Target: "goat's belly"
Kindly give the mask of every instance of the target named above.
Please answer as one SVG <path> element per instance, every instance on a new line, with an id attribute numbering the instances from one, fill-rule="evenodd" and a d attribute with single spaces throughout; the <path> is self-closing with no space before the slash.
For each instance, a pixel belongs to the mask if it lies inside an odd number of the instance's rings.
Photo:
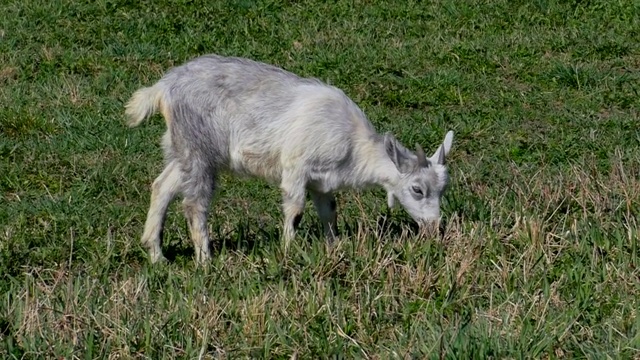
<path id="1" fill-rule="evenodd" d="M 247 150 L 243 150 L 231 155 L 231 162 L 230 167 L 233 172 L 239 175 L 250 176 L 254 176 L 262 178 L 272 182 L 279 182 L 281 177 L 282 172 L 279 155 L 267 153 L 258 153 Z"/>
<path id="2" fill-rule="evenodd" d="M 308 188 L 323 193 L 334 192 L 332 191 L 340 190 L 346 187 L 344 182 L 342 178 L 338 172 L 334 171 L 312 171 L 309 176 Z"/>

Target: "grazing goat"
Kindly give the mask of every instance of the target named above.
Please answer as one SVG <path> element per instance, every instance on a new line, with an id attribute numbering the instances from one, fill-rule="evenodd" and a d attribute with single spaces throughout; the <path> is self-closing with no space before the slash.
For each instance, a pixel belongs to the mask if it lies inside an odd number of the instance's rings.
<path id="1" fill-rule="evenodd" d="M 162 141 L 166 163 L 164 170 L 153 182 L 150 207 L 141 241 L 148 250 L 152 262 L 164 259 L 161 248 L 162 229 L 168 205 L 179 192 L 183 197 L 183 205 L 198 263 L 211 259 L 207 215 L 217 176 L 223 170 L 261 177 L 280 185 L 283 196 L 283 241 L 287 247 L 293 238 L 305 206 L 305 193 L 309 192 L 329 241 L 336 235 L 336 203 L 333 192 L 342 188 L 360 188 L 370 185 L 380 185 L 387 190 L 389 207 L 396 198 L 421 226 L 437 222 L 440 215 L 440 200 L 448 182 L 445 160 L 453 142 L 453 131 L 447 133 L 442 144 L 430 159 L 418 144 L 415 154 L 400 144 L 390 132 L 380 136 L 356 104 L 340 90 L 314 79 L 302 78 L 276 67 L 246 59 L 207 55 L 192 60 L 171 70 L 153 86 L 137 90 L 125 107 L 129 126 L 137 126 L 146 118 L 159 111 L 164 118 L 167 128 Z"/>

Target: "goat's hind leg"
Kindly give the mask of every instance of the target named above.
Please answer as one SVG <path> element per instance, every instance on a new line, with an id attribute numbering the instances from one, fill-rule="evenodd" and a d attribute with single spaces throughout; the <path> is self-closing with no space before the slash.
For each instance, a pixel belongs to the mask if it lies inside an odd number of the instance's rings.
<path id="1" fill-rule="evenodd" d="M 195 250 L 196 262 L 201 264 L 206 262 L 211 259 L 210 240 L 207 222 L 208 212 L 211 200 L 213 196 L 215 181 L 215 176 L 203 169 L 193 169 L 189 173 L 189 182 L 185 184 L 183 206 L 184 212 L 188 225 Z"/>
<path id="2" fill-rule="evenodd" d="M 159 176 L 153 181 L 151 200 L 143 234 L 141 240 L 144 247 L 147 248 L 151 262 L 154 263 L 165 259 L 161 250 L 163 228 L 168 206 L 175 196 L 180 190 L 182 182 L 182 173 L 177 163 L 171 161 Z"/>

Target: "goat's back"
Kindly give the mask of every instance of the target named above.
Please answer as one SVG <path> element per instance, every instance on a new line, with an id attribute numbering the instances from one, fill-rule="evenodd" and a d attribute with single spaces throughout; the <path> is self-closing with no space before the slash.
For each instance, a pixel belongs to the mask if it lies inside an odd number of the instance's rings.
<path id="1" fill-rule="evenodd" d="M 245 59 L 207 55 L 193 60 L 169 71 L 154 87 L 161 87 L 163 94 L 161 108 L 171 135 L 171 145 L 175 151 L 189 157 L 200 156 L 202 160 L 215 165 L 224 165 L 238 172 L 256 175 L 276 180 L 280 177 L 283 168 L 307 165 L 317 169 L 333 167 L 350 155 L 354 136 L 359 132 L 364 132 L 363 137 L 371 134 L 373 129 L 360 110 L 341 90 L 324 84 L 316 79 L 306 79 L 273 66 Z"/>

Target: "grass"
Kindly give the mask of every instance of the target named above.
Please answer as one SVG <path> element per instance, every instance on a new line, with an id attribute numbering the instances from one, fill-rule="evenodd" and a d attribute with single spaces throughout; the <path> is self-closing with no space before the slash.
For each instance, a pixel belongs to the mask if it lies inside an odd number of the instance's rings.
<path id="1" fill-rule="evenodd" d="M 227 2 L 98 0 L 41 2 L 6 0 L 0 6 L 0 256 L 0 357 L 5 358 L 505 358 L 640 358 L 640 274 L 638 252 L 640 201 L 640 5 L 634 1 L 448 1 L 423 2 L 238 0 Z M 186 225 L 177 205 L 171 207 L 165 234 L 165 250 L 172 262 L 151 267 L 139 242 L 152 182 L 163 166 L 158 142 L 164 126 L 157 118 L 134 130 L 124 127 L 123 105 L 135 89 L 156 81 L 166 69 L 204 53 L 251 57 L 342 87 L 363 109 L 380 131 L 392 131 L 408 146 L 418 141 L 432 152 L 448 128 L 457 132 L 449 164 L 452 182 L 443 207 L 446 230 L 440 239 L 419 239 L 411 234 L 411 222 L 402 210 L 387 210 L 382 190 L 339 194 L 341 239 L 332 250 L 323 246 L 318 222 L 309 205 L 295 248 L 285 255 L 279 246 L 279 190 L 261 181 L 224 176 L 209 220 L 216 253 L 210 267 L 195 267 Z"/>

